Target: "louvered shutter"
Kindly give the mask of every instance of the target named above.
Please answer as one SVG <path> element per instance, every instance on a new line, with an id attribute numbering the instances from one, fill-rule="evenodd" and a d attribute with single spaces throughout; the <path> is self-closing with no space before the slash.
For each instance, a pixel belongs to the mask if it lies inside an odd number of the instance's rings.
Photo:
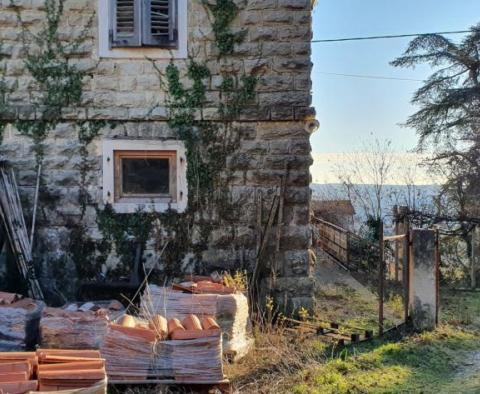
<path id="1" fill-rule="evenodd" d="M 141 46 L 141 25 L 140 21 L 141 15 L 141 0 L 110 0 L 110 14 L 111 18 L 110 37 L 110 43 L 112 48 L 117 47 L 137 47 Z"/>
<path id="2" fill-rule="evenodd" d="M 143 11 L 143 36 L 142 41 L 143 45 L 170 48 L 176 48 L 178 40 L 177 19 L 177 0 L 143 0 L 144 4 Z"/>

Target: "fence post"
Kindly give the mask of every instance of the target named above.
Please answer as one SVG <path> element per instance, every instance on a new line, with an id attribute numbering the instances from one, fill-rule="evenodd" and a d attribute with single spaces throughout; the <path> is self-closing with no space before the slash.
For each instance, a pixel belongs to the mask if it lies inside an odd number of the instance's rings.
<path id="1" fill-rule="evenodd" d="M 398 281 L 399 279 L 399 244 L 395 240 L 394 244 L 394 248 L 395 270 L 395 280 Z M 396 204 L 393 208 L 394 225 L 395 229 L 395 235 L 401 235 L 400 228 L 398 208 Z"/>
<path id="2" fill-rule="evenodd" d="M 440 294 L 440 265 L 441 261 L 440 248 L 440 233 L 438 228 L 436 228 L 435 233 L 435 258 L 436 280 L 436 305 L 435 324 L 438 325 L 439 321 L 439 316 Z"/>
<path id="3" fill-rule="evenodd" d="M 471 269 L 470 275 L 471 283 L 471 289 L 475 289 L 477 286 L 476 276 L 479 264 L 480 258 L 480 227 L 478 224 L 472 231 L 472 240 L 471 245 L 472 243 L 471 260 L 471 265 L 470 269 Z"/>
<path id="4" fill-rule="evenodd" d="M 406 325 L 408 323 L 409 315 L 409 285 L 410 277 L 409 273 L 410 269 L 410 246 L 411 242 L 410 237 L 410 229 L 407 227 L 405 230 L 405 235 L 403 247 L 403 267 L 402 278 L 404 289 L 404 321 Z"/>
<path id="5" fill-rule="evenodd" d="M 435 250 L 435 230 L 415 229 L 411 231 L 411 257 L 409 275 L 410 288 L 409 295 L 409 304 L 412 322 L 414 329 L 421 331 L 434 329 L 436 325 L 437 297 L 437 276 Z"/>
<path id="6" fill-rule="evenodd" d="M 379 282 L 378 286 L 379 286 L 378 292 L 379 294 L 379 307 L 378 314 L 379 322 L 378 320 L 379 326 L 379 336 L 382 336 L 384 331 L 384 284 L 385 274 L 384 269 L 385 271 L 384 250 L 384 230 L 383 221 L 380 221 L 379 226 L 379 239 L 380 255 L 378 280 Z"/>

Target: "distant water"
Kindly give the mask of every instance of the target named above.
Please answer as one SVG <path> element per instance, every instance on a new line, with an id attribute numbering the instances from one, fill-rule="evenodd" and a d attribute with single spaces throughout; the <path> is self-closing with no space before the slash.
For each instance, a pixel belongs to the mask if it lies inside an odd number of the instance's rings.
<path id="1" fill-rule="evenodd" d="M 419 210 L 428 210 L 432 206 L 433 198 L 439 193 L 439 186 L 435 185 L 418 185 L 414 186 L 400 185 L 383 185 L 381 206 L 383 214 L 389 216 L 394 205 L 407 206 Z M 314 199 L 328 200 L 349 199 L 349 197 L 345 187 L 340 184 L 310 184 Z M 359 200 L 354 198 L 352 202 L 356 212 L 355 219 L 356 226 L 366 220 L 366 214 Z M 366 198 L 375 199 L 375 189 L 373 185 L 355 185 L 360 194 Z"/>

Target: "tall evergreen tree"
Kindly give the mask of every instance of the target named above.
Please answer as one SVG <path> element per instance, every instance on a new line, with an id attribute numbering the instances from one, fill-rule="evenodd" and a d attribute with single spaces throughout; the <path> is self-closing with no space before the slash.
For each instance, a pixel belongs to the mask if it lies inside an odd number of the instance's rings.
<path id="1" fill-rule="evenodd" d="M 471 28 L 471 32 L 464 39 L 457 43 L 441 35 L 435 34 L 422 35 L 412 40 L 404 54 L 390 64 L 397 67 L 414 67 L 420 64 L 427 64 L 436 70 L 415 93 L 411 102 L 419 108 L 407 121 L 405 125 L 416 129 L 419 136 L 419 150 L 431 149 L 434 153 L 430 164 L 436 169 L 442 171 L 446 181 L 443 187 L 443 193 L 459 201 L 454 208 L 458 216 L 480 216 L 480 24 Z"/>
<path id="2" fill-rule="evenodd" d="M 433 170 L 441 172 L 446 180 L 438 197 L 440 214 L 454 215 L 457 219 L 451 228 L 465 241 L 466 255 L 461 260 L 467 260 L 472 289 L 476 286 L 478 268 L 472 253 L 474 228 L 471 219 L 480 217 L 480 24 L 471 28 L 471 33 L 458 43 L 452 41 L 441 35 L 433 34 L 419 36 L 412 41 L 403 55 L 391 63 L 395 67 L 414 67 L 419 64 L 427 64 L 436 70 L 414 94 L 411 102 L 419 108 L 407 121 L 406 125 L 416 129 L 419 136 L 419 150 L 431 149 L 433 154 L 430 164 Z"/>

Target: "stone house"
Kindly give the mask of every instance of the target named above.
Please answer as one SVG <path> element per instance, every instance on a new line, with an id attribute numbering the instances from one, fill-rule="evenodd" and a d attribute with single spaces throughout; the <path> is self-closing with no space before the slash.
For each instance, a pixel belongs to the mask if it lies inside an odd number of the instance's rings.
<path id="1" fill-rule="evenodd" d="M 272 221 L 264 258 L 268 260 L 264 282 L 279 304 L 290 309 L 311 305 L 313 291 L 310 217 L 310 136 L 317 126 L 311 102 L 311 0 L 65 0 L 63 11 L 55 8 L 59 0 L 15 0 L 13 8 L 8 0 L 1 1 L 0 33 L 3 92 L 1 159 L 9 162 L 16 172 L 27 217 L 31 214 L 38 164 L 43 164 L 35 249 L 45 275 L 69 275 L 92 280 L 100 273 L 114 279 L 125 273 L 113 269 L 125 245 L 142 245 L 139 252 L 148 265 L 157 262 L 162 270 L 168 256 L 173 274 L 245 269 L 252 272 L 276 195 L 280 214 Z M 43 34 L 48 18 L 56 10 L 59 18 L 51 36 Z M 57 51 L 49 54 L 48 39 L 70 48 L 67 54 Z M 103 219 L 108 206 L 111 221 Z M 125 260 L 135 260 L 135 253 L 126 255 Z M 147 213 L 159 214 L 151 221 Z M 38 34 L 41 41 L 35 41 L 32 34 Z"/>
<path id="2" fill-rule="evenodd" d="M 314 199 L 311 204 L 313 213 L 315 217 L 328 221 L 349 231 L 354 231 L 354 217 L 356 213 L 351 200 L 316 200 Z"/>

